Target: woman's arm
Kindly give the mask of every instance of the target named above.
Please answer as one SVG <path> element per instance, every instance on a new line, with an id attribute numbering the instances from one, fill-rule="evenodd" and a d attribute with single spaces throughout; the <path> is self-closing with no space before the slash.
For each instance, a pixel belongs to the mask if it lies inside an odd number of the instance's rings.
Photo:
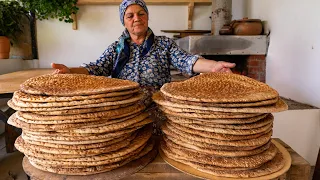
<path id="1" fill-rule="evenodd" d="M 54 74 L 69 74 L 67 73 L 74 74 L 88 74 L 90 73 L 86 69 L 82 67 L 74 68 L 69 68 L 63 64 L 59 64 L 51 63 L 52 68 L 54 68 L 55 69 Z"/>
<path id="2" fill-rule="evenodd" d="M 229 69 L 235 67 L 236 64 L 235 63 L 231 63 L 222 61 L 218 61 L 210 60 L 202 58 L 199 58 L 195 63 L 193 67 L 193 72 L 197 73 L 214 72 L 233 72 Z"/>
<path id="3" fill-rule="evenodd" d="M 222 61 L 218 61 L 210 60 L 204 58 L 198 55 L 194 55 L 187 52 L 178 46 L 174 41 L 170 39 L 169 42 L 169 47 L 170 61 L 172 65 L 182 72 L 191 76 L 197 73 L 214 72 L 231 72 L 230 68 L 232 68 L 236 66 L 236 64 Z"/>

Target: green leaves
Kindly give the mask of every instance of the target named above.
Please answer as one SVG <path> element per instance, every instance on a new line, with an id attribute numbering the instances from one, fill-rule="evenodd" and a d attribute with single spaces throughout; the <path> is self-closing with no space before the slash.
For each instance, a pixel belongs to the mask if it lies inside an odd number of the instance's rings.
<path id="1" fill-rule="evenodd" d="M 42 20 L 51 18 L 54 19 L 58 19 L 67 23 L 72 23 L 73 21 L 71 17 L 72 14 L 76 14 L 78 12 L 79 8 L 76 6 L 77 0 L 18 0 L 30 11 L 31 11 L 35 12 L 36 16 L 37 19 Z"/>
<path id="2" fill-rule="evenodd" d="M 15 39 L 18 34 L 22 32 L 22 29 L 23 25 L 21 24 L 24 17 L 26 17 L 28 13 L 25 8 L 20 5 L 19 2 L 15 1 L 1 0 L 0 3 L 0 36 L 7 36 L 8 38 Z"/>
<path id="3" fill-rule="evenodd" d="M 6 36 L 14 40 L 17 35 L 22 32 L 22 26 L 23 28 L 22 21 L 24 17 L 29 17 L 29 12 L 34 12 L 37 19 L 42 20 L 51 18 L 58 19 L 67 23 L 72 23 L 73 21 L 71 15 L 77 13 L 79 9 L 76 5 L 77 0 L 0 0 L 0 36 Z"/>

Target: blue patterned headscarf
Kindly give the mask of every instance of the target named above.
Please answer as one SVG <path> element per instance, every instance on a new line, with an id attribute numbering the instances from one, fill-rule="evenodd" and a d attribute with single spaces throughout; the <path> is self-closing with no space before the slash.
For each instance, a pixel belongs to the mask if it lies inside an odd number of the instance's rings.
<path id="1" fill-rule="evenodd" d="M 128 6 L 135 4 L 139 5 L 145 10 L 148 15 L 149 15 L 148 10 L 148 9 L 145 2 L 142 0 L 123 0 L 119 7 L 120 19 L 121 23 L 124 25 L 124 18 L 125 12 Z"/>

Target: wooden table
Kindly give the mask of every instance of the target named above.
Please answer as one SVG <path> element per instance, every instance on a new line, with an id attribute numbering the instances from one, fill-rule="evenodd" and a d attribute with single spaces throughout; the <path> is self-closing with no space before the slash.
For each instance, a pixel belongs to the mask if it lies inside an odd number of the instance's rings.
<path id="1" fill-rule="evenodd" d="M 11 98 L 14 92 L 18 90 L 20 88 L 20 84 L 21 84 L 26 80 L 32 77 L 33 77 L 46 74 L 51 74 L 53 71 L 53 69 L 33 69 L 31 70 L 27 70 L 19 71 L 11 73 L 0 75 L 0 98 L 2 99 L 6 98 Z M 16 128 L 12 126 L 7 124 L 7 121 L 10 115 L 14 113 L 13 109 L 10 108 L 4 112 L 0 109 L 0 118 L 5 124 L 5 134 L 6 148 L 6 152 L 9 153 L 13 152 L 14 143 L 15 139 L 19 136 L 19 132 L 15 131 Z"/>

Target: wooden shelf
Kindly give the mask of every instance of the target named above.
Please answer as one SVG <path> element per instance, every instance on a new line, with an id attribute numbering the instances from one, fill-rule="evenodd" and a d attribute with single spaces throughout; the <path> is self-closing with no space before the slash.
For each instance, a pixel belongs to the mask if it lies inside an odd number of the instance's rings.
<path id="1" fill-rule="evenodd" d="M 210 5 L 212 2 L 212 0 L 145 0 L 146 4 L 149 5 L 188 5 L 188 29 L 192 29 L 192 22 L 193 16 L 194 6 L 198 4 L 205 5 Z M 78 0 L 77 5 L 119 5 L 122 1 L 123 0 Z M 72 26 L 74 30 L 77 30 L 77 16 L 75 15 L 72 16 L 73 21 L 74 21 Z"/>
<path id="2" fill-rule="evenodd" d="M 172 5 L 187 4 L 191 3 L 200 4 L 211 4 L 212 0 L 145 0 L 146 4 L 167 5 Z M 97 5 L 105 4 L 110 5 L 119 4 L 123 1 L 121 0 L 78 0 L 78 5 Z"/>

